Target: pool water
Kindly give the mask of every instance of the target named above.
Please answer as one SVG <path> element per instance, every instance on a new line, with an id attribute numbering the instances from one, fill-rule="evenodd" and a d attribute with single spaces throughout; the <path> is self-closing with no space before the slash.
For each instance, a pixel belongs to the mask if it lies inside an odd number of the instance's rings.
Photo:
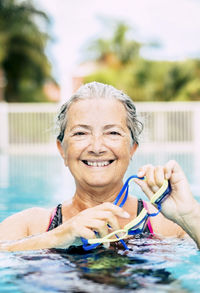
<path id="1" fill-rule="evenodd" d="M 129 241 L 129 251 L 110 249 L 100 249 L 87 253 L 77 249 L 68 253 L 64 252 L 39 251 L 35 252 L 0 253 L 0 292 L 59 292 L 130 292 L 134 291 L 143 292 L 199 292 L 200 282 L 199 274 L 200 272 L 200 255 L 193 245 L 185 241 L 181 241 L 176 239 L 149 239 L 145 237 L 144 238 Z"/>
<path id="2" fill-rule="evenodd" d="M 0 292 L 24 293 L 41 292 L 96 292 L 200 292 L 200 252 L 196 249 L 196 245 L 191 241 L 172 238 L 151 237 L 146 235 L 128 241 L 129 251 L 125 251 L 121 248 L 112 247 L 108 249 L 100 248 L 86 253 L 81 249 L 72 249 L 68 251 L 50 251 L 46 250 L 33 252 L 0 253 Z M 0 160 L 0 221 L 9 215 L 13 213 L 32 206 L 44 206 L 49 207 L 54 206 L 74 194 L 74 183 L 72 178 L 63 166 L 61 159 L 56 156 L 14 156 L 1 155 Z M 143 155 L 139 154 L 133 162 L 127 172 L 126 177 L 135 173 L 139 166 L 147 163 L 162 164 L 170 158 L 176 159 L 182 166 L 188 177 L 196 196 L 200 195 L 195 168 L 196 160 L 195 155 L 191 153 L 182 155 L 170 154 L 162 154 L 162 158 L 156 154 Z M 136 186 L 132 186 L 133 192 L 140 197 L 144 196 Z"/>

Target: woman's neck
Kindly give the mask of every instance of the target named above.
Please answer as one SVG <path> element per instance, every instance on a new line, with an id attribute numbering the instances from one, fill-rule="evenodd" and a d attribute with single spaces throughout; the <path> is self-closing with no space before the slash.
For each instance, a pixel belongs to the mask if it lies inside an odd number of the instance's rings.
<path id="1" fill-rule="evenodd" d="M 123 185 L 123 182 L 121 182 L 116 187 L 116 185 L 110 188 L 109 189 L 105 187 L 101 187 L 86 189 L 81 186 L 77 186 L 76 192 L 73 198 L 73 206 L 80 211 L 103 203 L 106 202 L 114 202 L 114 201 L 121 189 Z"/>

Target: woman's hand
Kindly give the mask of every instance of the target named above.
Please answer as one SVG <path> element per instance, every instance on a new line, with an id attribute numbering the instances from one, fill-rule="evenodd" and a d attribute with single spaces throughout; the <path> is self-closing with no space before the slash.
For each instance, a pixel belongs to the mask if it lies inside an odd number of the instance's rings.
<path id="1" fill-rule="evenodd" d="M 163 166 L 159 166 L 145 165 L 139 169 L 138 176 L 146 176 L 146 181 L 139 180 L 135 180 L 150 200 L 153 195 L 162 185 L 164 179 L 169 180 L 171 185 L 172 190 L 169 196 L 162 203 L 162 211 L 163 215 L 179 224 L 182 218 L 193 215 L 195 209 L 197 208 L 198 204 L 192 195 L 189 184 L 186 178 L 184 173 L 178 163 L 172 159 Z"/>
<path id="2" fill-rule="evenodd" d="M 88 239 L 96 238 L 95 232 L 98 232 L 99 236 L 103 237 L 110 233 L 110 229 L 108 226 L 112 227 L 112 230 L 116 230 L 120 229 L 117 217 L 129 218 L 129 214 L 119 207 L 108 202 L 96 206 L 85 210 L 84 210 L 54 230 L 57 231 L 57 242 L 56 247 L 64 248 L 69 246 L 75 243 L 76 239 L 82 237 Z M 70 231 L 70 238 L 68 233 L 66 231 Z"/>
<path id="3" fill-rule="evenodd" d="M 0 251 L 14 251 L 33 250 L 55 248 L 67 248 L 75 242 L 76 238 L 83 237 L 88 239 L 97 237 L 93 231 L 97 231 L 102 238 L 109 233 L 107 223 L 114 229 L 119 229 L 119 225 L 117 217 L 129 218 L 129 214 L 119 207 L 108 202 L 97 206 L 84 210 L 75 216 L 56 228 L 50 231 L 12 241 L 0 241 Z"/>

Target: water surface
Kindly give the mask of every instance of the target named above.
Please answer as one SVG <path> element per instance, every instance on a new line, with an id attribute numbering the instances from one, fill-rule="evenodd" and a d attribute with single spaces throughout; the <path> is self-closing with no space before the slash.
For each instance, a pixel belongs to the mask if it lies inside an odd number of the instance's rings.
<path id="1" fill-rule="evenodd" d="M 72 249 L 68 251 L 51 251 L 47 250 L 32 252 L 0 253 L 0 292 L 24 293 L 65 292 L 96 292 L 195 292 L 199 292 L 200 284 L 200 254 L 193 242 L 172 238 L 150 237 L 146 235 L 140 238 L 129 240 L 128 245 L 129 251 L 114 247 L 109 249 L 100 248 L 90 252 L 85 252 L 81 249 Z M 73 195 L 74 189 L 73 179 L 65 169 L 62 160 L 57 156 L 47 156 L 1 156 L 0 191 L 0 221 L 11 214 L 29 207 L 36 206 L 52 207 Z M 147 163 L 162 164 L 170 158 L 176 159 L 182 166 L 188 177 L 197 198 L 200 193 L 195 169 L 196 159 L 193 153 L 180 154 L 161 154 L 151 153 L 145 156 L 140 154 L 134 158 L 127 172 L 126 177 L 135 173 L 140 166 Z M 131 186 L 131 193 L 145 198 L 141 191 L 135 186 Z"/>

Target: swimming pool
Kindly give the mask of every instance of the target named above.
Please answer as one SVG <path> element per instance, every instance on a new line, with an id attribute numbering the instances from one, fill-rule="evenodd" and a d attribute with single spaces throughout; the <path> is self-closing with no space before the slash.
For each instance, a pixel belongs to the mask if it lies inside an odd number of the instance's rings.
<path id="1" fill-rule="evenodd" d="M 71 250 L 68 254 L 54 251 L 21 252 L 13 253 L 0 253 L 0 292 L 24 293 L 63 292 L 142 292 L 200 292 L 200 254 L 193 243 L 186 240 L 154 238 L 145 237 L 128 241 L 129 251 L 101 248 L 89 253 L 78 250 Z M 64 168 L 61 159 L 57 156 L 33 156 L 0 155 L 0 221 L 14 212 L 33 206 L 53 206 L 71 196 L 74 190 L 74 183 L 72 178 Z M 162 164 L 170 158 L 176 159 L 182 166 L 188 177 L 196 196 L 200 195 L 200 191 L 196 169 L 197 159 L 193 153 L 169 154 L 160 152 L 160 153 L 151 153 L 144 155 L 140 153 L 134 158 L 127 172 L 126 177 L 136 172 L 139 166 L 147 163 Z M 141 191 L 134 185 L 132 193 L 142 196 Z"/>

